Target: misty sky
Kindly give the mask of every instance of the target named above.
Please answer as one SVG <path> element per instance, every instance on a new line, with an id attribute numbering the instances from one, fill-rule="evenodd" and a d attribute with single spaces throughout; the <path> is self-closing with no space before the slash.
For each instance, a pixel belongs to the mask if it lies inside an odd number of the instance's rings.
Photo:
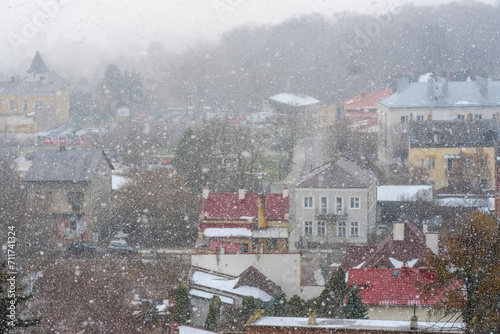
<path id="1" fill-rule="evenodd" d="M 320 13 L 329 16 L 337 12 L 350 10 L 359 12 L 379 14 L 383 12 L 396 10 L 398 6 L 413 2 L 417 4 L 430 4 L 451 2 L 447 0 L 358 0 L 354 1 L 336 0 L 272 0 L 146 0 L 140 2 L 136 0 L 104 1 L 76 0 L 0 0 L 3 27 L 0 31 L 3 46 L 0 50 L 0 72 L 24 69 L 38 49 L 49 65 L 56 63 L 64 67 L 85 68 L 90 64 L 94 65 L 102 60 L 111 61 L 121 55 L 131 58 L 144 54 L 152 42 L 161 42 L 167 51 L 182 51 L 201 42 L 210 43 L 217 41 L 223 32 L 233 27 L 244 24 L 277 24 L 289 18 L 305 14 Z M 500 0 L 481 0 L 490 4 L 496 4 Z"/>

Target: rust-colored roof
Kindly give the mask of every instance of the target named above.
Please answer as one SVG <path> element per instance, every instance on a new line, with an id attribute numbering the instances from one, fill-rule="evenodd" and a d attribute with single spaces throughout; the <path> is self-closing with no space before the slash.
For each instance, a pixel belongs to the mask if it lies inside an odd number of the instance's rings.
<path id="1" fill-rule="evenodd" d="M 359 94 L 352 98 L 344 100 L 340 102 L 342 107 L 346 112 L 353 111 L 366 110 L 364 109 L 370 110 L 377 109 L 377 106 L 381 99 L 389 97 L 392 93 L 392 89 L 383 89 L 378 91 L 370 93 L 363 92 Z"/>
<path id="2" fill-rule="evenodd" d="M 240 278 L 234 288 L 245 286 L 254 287 L 264 291 L 272 296 L 282 289 L 251 265 L 244 271 L 239 275 Z"/>
<path id="3" fill-rule="evenodd" d="M 348 246 L 345 258 L 342 265 L 344 269 L 352 268 L 358 266 L 361 268 L 395 268 L 394 264 L 394 260 L 404 263 L 408 263 L 413 260 L 412 267 L 418 267 L 422 265 L 425 258 L 430 250 L 427 246 L 424 233 L 417 228 L 416 226 L 409 222 L 404 222 L 404 240 L 400 241 L 395 241 L 392 234 L 386 237 L 380 244 L 372 246 Z"/>
<path id="4" fill-rule="evenodd" d="M 434 305 L 440 302 L 442 296 L 444 291 L 436 292 L 427 298 L 424 297 L 418 285 L 434 282 L 436 278 L 435 274 L 424 268 L 410 268 L 405 267 L 398 269 L 369 269 L 365 268 L 361 269 L 349 269 L 347 282 L 348 286 L 356 285 L 361 288 L 360 295 L 364 304 L 371 305 L 391 306 Z"/>
<path id="5" fill-rule="evenodd" d="M 284 220 L 284 216 L 289 213 L 289 197 L 283 197 L 283 193 L 273 193 L 271 194 L 267 194 L 265 198 L 265 211 L 267 220 Z"/>

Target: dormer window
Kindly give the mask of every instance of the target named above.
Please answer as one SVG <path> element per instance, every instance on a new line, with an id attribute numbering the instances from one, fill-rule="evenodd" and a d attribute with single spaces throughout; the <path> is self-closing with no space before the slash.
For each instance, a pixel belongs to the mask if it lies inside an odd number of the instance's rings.
<path id="1" fill-rule="evenodd" d="M 399 270 L 393 270 L 392 273 L 392 277 L 399 277 Z"/>

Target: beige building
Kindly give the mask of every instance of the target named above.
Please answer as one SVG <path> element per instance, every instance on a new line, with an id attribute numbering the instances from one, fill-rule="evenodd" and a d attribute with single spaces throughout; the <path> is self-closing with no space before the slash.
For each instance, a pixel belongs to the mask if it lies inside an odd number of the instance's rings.
<path id="1" fill-rule="evenodd" d="M 47 69 L 38 51 L 27 73 L 28 77 L 21 79 L 13 77 L 10 81 L 0 82 L 0 140 L 14 140 L 20 142 L 36 143 L 37 132 L 51 129 L 67 123 L 69 119 L 69 95 L 67 83 L 55 73 Z"/>
<path id="2" fill-rule="evenodd" d="M 28 171 L 26 177 L 28 188 L 28 202 L 36 221 L 40 224 L 39 231 L 45 230 L 49 236 L 59 240 L 84 240 L 94 243 L 99 242 L 100 236 L 107 234 L 111 211 L 112 170 L 114 168 L 102 150 L 62 149 L 45 149 L 36 151 L 32 165 Z"/>
<path id="3" fill-rule="evenodd" d="M 500 111 L 500 82 L 492 81 L 477 77 L 475 81 L 467 81 L 449 82 L 445 79 L 439 77 L 435 79 L 430 79 L 426 82 L 417 82 L 409 84 L 406 88 L 398 87 L 398 92 L 382 100 L 378 106 L 379 114 L 378 159 L 381 164 L 406 163 L 407 159 L 406 153 L 409 142 L 409 126 L 411 121 L 439 120 L 494 119 Z"/>

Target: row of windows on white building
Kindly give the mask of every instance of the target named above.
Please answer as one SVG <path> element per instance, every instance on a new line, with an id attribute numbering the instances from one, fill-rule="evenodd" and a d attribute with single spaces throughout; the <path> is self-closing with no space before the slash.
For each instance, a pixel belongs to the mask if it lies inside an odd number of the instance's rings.
<path id="1" fill-rule="evenodd" d="M 335 206 L 334 211 L 335 214 L 343 214 L 344 209 L 343 206 L 343 197 L 335 197 L 335 203 L 334 201 Z M 319 209 L 320 207 L 319 214 L 326 214 L 330 213 L 328 209 L 328 197 L 320 197 L 320 204 Z M 349 209 L 360 209 L 360 197 L 349 197 Z M 314 200 L 312 196 L 304 196 L 303 207 L 306 209 L 314 209 Z"/>
<path id="2" fill-rule="evenodd" d="M 326 236 L 327 231 L 326 228 L 326 221 L 319 221 L 315 222 L 311 221 L 304 221 L 304 236 L 314 236 L 312 235 L 320 236 Z M 341 222 L 337 222 L 336 231 L 336 236 L 340 237 L 344 237 L 348 236 L 347 233 L 347 222 L 343 221 Z M 350 230 L 349 237 L 359 237 L 359 222 L 350 222 Z"/>

